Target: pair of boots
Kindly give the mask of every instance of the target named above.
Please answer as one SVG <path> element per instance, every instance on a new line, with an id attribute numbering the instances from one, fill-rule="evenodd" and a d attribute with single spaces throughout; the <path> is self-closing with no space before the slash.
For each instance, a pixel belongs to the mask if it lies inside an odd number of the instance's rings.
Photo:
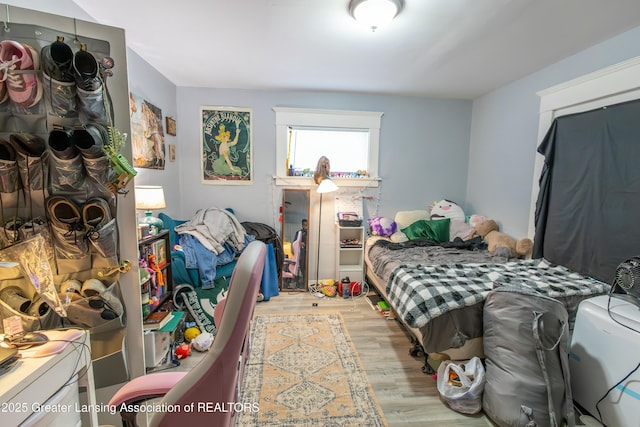
<path id="1" fill-rule="evenodd" d="M 49 177 L 51 194 L 75 196 L 77 200 L 86 200 L 96 197 L 108 198 L 111 193 L 106 186 L 113 178 L 114 173 L 111 167 L 109 158 L 103 148 L 109 141 L 108 129 L 103 125 L 98 123 L 90 123 L 79 129 L 68 130 L 64 129 L 55 129 L 49 133 L 48 145 L 51 152 Z"/>
<path id="2" fill-rule="evenodd" d="M 110 207 L 106 200 L 99 198 L 93 198 L 87 201 L 81 208 L 70 199 L 60 196 L 51 196 L 47 201 L 47 209 L 49 216 L 58 274 L 76 273 L 87 269 L 112 269 L 118 267 L 118 234 L 116 218 L 112 218 Z"/>
<path id="3" fill-rule="evenodd" d="M 86 46 L 82 45 L 80 50 L 74 53 L 71 47 L 64 42 L 64 38 L 59 36 L 55 42 L 44 47 L 40 53 L 43 75 L 44 96 L 50 111 L 55 115 L 62 117 L 74 117 L 78 115 L 82 123 L 97 122 L 110 123 L 113 116 L 112 105 L 101 74 L 99 65 L 94 55 L 86 50 Z"/>
<path id="4" fill-rule="evenodd" d="M 49 154 L 44 140 L 36 135 L 24 133 L 10 134 L 9 141 L 0 138 L 0 184 L 1 206 L 3 213 L 11 208 L 15 208 L 15 216 L 33 218 L 45 216 L 44 201 L 48 194 L 48 160 Z"/>

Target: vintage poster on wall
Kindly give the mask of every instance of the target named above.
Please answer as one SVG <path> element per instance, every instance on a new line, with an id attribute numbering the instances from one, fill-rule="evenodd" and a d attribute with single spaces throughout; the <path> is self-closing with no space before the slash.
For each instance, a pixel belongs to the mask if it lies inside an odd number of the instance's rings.
<path id="1" fill-rule="evenodd" d="M 165 141 L 163 129 L 162 111 L 157 107 L 148 101 L 144 100 L 130 92 L 130 107 L 133 161 L 133 166 L 139 168 L 164 169 L 165 163 Z"/>
<path id="2" fill-rule="evenodd" d="M 202 106 L 201 113 L 202 182 L 206 184 L 230 185 L 243 184 L 252 184 L 253 180 L 252 161 L 252 132 L 251 128 L 252 110 L 245 108 L 206 106 Z"/>

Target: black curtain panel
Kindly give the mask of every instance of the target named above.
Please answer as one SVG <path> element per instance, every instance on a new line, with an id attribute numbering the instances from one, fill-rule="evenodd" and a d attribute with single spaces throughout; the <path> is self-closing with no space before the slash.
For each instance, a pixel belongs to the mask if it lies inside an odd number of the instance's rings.
<path id="1" fill-rule="evenodd" d="M 542 257 L 552 262 L 563 265 L 577 272 L 611 284 L 617 267 L 623 261 L 633 256 L 640 255 L 640 99 L 581 113 L 560 117 L 555 120 L 538 148 L 538 152 L 546 158 L 540 180 L 540 191 L 536 205 L 535 222 L 536 227 L 533 254 L 534 259 Z"/>

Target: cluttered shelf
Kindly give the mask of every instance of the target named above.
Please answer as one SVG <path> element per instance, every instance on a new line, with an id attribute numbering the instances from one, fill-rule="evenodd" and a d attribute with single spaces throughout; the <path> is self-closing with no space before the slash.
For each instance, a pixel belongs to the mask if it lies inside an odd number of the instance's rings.
<path id="1" fill-rule="evenodd" d="M 169 234 L 168 230 L 163 230 L 156 234 L 148 236 L 139 241 L 140 280 L 143 318 L 147 317 L 170 298 L 173 290 L 173 280 L 170 251 Z"/>

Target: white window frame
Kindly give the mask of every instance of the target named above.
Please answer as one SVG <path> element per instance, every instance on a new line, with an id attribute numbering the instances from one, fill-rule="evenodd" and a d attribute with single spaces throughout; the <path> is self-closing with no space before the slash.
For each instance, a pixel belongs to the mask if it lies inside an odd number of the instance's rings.
<path id="1" fill-rule="evenodd" d="M 288 167 L 286 163 L 289 127 L 308 127 L 341 129 L 367 129 L 369 133 L 369 150 L 368 167 L 369 178 L 335 178 L 339 187 L 377 187 L 380 180 L 378 173 L 378 164 L 379 138 L 382 112 L 314 109 L 281 107 L 272 108 L 276 114 L 276 174 L 274 178 L 277 185 L 289 186 L 293 187 L 300 186 L 307 187 L 315 185 L 311 177 L 291 177 L 287 175 Z"/>

